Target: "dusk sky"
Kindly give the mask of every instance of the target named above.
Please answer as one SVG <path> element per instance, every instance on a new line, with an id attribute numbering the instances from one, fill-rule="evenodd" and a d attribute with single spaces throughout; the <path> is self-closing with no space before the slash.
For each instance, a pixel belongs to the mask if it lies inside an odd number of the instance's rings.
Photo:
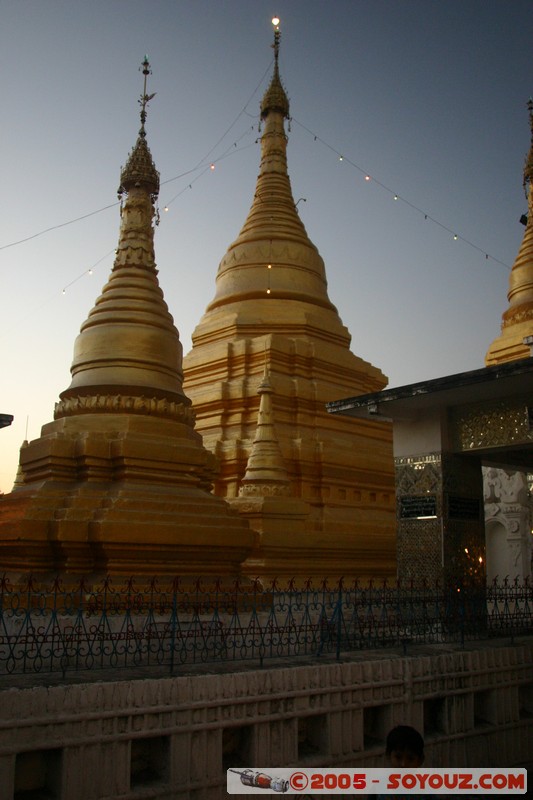
<path id="1" fill-rule="evenodd" d="M 391 387 L 482 367 L 487 348 L 498 334 L 507 299 L 508 278 L 525 230 L 518 220 L 527 210 L 521 175 L 531 138 L 526 104 L 533 91 L 532 55 L 533 5 L 530 0 L 307 0 L 172 0 L 0 0 L 0 48 L 3 72 L 0 261 L 1 412 L 15 415 L 13 426 L 0 431 L 0 491 L 11 491 L 22 440 L 38 438 L 42 425 L 52 420 L 55 401 L 69 384 L 74 340 L 110 273 L 119 230 L 118 189 L 120 170 L 137 138 L 142 77 L 138 67 L 147 53 L 153 72 L 147 90 L 157 94 L 148 107 L 147 140 L 161 177 L 160 224 L 154 236 L 160 283 L 187 353 L 193 330 L 214 294 L 217 265 L 239 232 L 252 201 L 260 157 L 258 125 L 259 102 L 272 74 L 272 16 L 281 17 L 280 72 L 292 106 L 288 156 L 293 193 L 307 232 L 325 260 L 329 295 L 352 336 L 352 351 L 383 370 Z"/>

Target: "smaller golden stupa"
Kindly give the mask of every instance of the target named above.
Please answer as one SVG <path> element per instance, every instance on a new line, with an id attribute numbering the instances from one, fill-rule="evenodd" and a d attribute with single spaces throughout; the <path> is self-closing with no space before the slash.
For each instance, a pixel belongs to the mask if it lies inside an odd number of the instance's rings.
<path id="1" fill-rule="evenodd" d="M 509 306 L 502 316 L 501 335 L 491 343 L 485 358 L 486 366 L 529 357 L 530 349 L 524 339 L 533 335 L 533 99 L 529 99 L 528 105 L 531 134 L 531 144 L 524 168 L 524 185 L 528 206 L 527 222 L 522 243 L 510 274 L 508 296 Z"/>
<path id="2" fill-rule="evenodd" d="M 43 426 L 40 438 L 23 445 L 15 489 L 0 500 L 0 558 L 4 570 L 17 571 L 131 575 L 236 575 L 257 539 L 245 519 L 231 510 L 225 501 L 209 493 L 217 465 L 214 456 L 204 448 L 200 434 L 195 431 L 191 403 L 182 390 L 182 345 L 158 281 L 154 253 L 155 205 L 159 190 L 159 178 L 145 136 L 146 106 L 151 97 L 145 92 L 150 66 L 146 56 L 142 66 L 145 87 L 141 98 L 141 129 L 120 178 L 121 228 L 112 274 L 77 336 L 71 370 L 72 380 L 55 407 L 54 421 Z"/>

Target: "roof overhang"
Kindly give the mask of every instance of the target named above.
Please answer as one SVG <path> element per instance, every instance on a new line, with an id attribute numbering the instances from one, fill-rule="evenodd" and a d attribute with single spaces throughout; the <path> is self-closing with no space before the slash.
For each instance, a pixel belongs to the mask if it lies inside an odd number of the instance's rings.
<path id="1" fill-rule="evenodd" d="M 11 425 L 14 419 L 13 415 L 5 414 L 0 414 L 0 428 L 6 427 Z"/>
<path id="2" fill-rule="evenodd" d="M 414 420 L 423 412 L 443 410 L 447 408 L 483 402 L 491 402 L 508 397 L 529 396 L 533 405 L 533 358 L 526 358 L 479 369 L 416 383 L 326 403 L 328 413 L 346 415 L 365 419 Z"/>

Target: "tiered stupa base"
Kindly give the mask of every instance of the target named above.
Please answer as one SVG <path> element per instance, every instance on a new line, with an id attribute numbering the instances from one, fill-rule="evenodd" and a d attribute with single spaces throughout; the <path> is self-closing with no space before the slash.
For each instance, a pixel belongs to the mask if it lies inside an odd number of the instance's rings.
<path id="1" fill-rule="evenodd" d="M 258 534 L 257 544 L 242 566 L 242 573 L 252 579 L 259 578 L 264 586 L 276 578 L 286 581 L 295 577 L 300 583 L 310 578 L 316 587 L 326 578 L 331 583 L 342 577 L 347 581 L 356 580 L 385 580 L 394 576 L 396 567 L 395 554 L 391 551 L 388 533 L 383 535 L 381 542 L 362 536 L 357 538 L 352 535 L 313 532 L 311 507 L 298 498 L 288 496 L 256 497 L 245 496 L 229 500 L 230 505 L 247 519 Z M 381 546 L 383 554 L 378 568 L 379 556 L 378 550 Z"/>
<path id="2" fill-rule="evenodd" d="M 246 503 L 238 496 L 255 435 L 258 410 L 257 388 L 266 363 L 274 387 L 273 400 L 276 433 L 291 487 L 292 497 L 283 498 L 284 508 L 272 511 L 273 497 L 245 515 L 252 527 L 266 536 L 279 535 L 280 554 L 274 557 L 274 542 L 263 542 L 266 561 L 277 574 L 334 576 L 346 575 L 390 580 L 396 578 L 395 501 L 391 424 L 327 414 L 326 401 L 362 393 L 373 389 L 371 367 L 347 350 L 328 349 L 322 342 L 267 334 L 253 339 L 243 337 L 229 343 L 221 341 L 195 347 L 185 358 L 187 369 L 186 393 L 193 400 L 196 416 L 196 428 L 203 436 L 205 446 L 217 454 L 222 469 L 215 480 L 215 492 L 240 510 L 252 500 L 247 495 Z M 303 519 L 292 515 L 291 503 L 307 503 L 308 511 Z M 215 370 L 220 363 L 228 364 L 228 376 L 221 380 Z M 341 376 L 347 384 L 338 387 Z M 225 411 L 231 403 L 232 413 Z"/>
<path id="3" fill-rule="evenodd" d="M 61 419 L 44 426 L 41 437 L 21 450 L 21 465 L 25 483 L 2 500 L 0 523 L 0 559 L 4 570 L 11 572 L 98 574 L 150 576 L 162 575 L 239 575 L 240 566 L 252 549 L 256 536 L 249 527 L 223 500 L 209 493 L 205 478 L 214 468 L 213 458 L 201 445 L 199 435 L 184 423 L 133 415 L 90 414 Z"/>

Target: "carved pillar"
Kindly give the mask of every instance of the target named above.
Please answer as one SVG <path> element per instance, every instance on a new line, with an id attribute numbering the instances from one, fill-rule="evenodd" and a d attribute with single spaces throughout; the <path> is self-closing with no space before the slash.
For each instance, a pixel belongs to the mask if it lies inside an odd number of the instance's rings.
<path id="1" fill-rule="evenodd" d="M 511 580 L 518 579 L 521 583 L 526 577 L 531 578 L 531 556 L 532 550 L 530 526 L 530 500 L 526 473 L 493 468 L 483 468 L 485 511 L 485 522 L 487 533 L 487 547 L 488 579 L 491 580 L 497 577 L 501 580 L 507 577 Z"/>

